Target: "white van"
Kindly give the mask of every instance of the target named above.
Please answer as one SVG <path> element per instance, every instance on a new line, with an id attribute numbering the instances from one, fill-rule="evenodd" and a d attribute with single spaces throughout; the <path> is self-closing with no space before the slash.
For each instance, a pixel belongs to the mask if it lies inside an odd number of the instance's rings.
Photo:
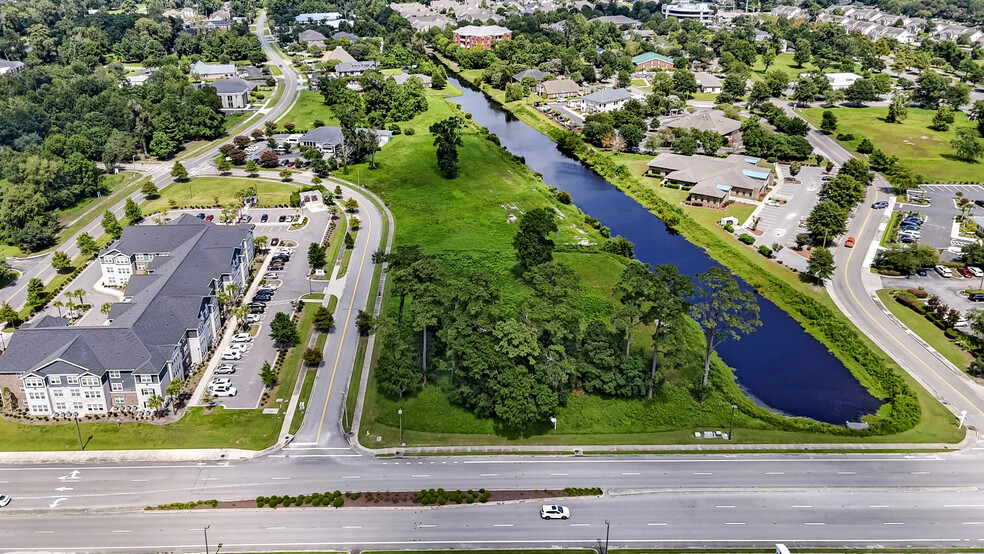
<path id="1" fill-rule="evenodd" d="M 294 145 L 299 144 L 302 134 L 291 134 L 284 140 L 284 144 L 289 144 Z"/>
<path id="2" fill-rule="evenodd" d="M 940 265 L 936 265 L 934 269 L 941 277 L 948 278 L 952 278 L 953 274 L 949 267 Z"/>

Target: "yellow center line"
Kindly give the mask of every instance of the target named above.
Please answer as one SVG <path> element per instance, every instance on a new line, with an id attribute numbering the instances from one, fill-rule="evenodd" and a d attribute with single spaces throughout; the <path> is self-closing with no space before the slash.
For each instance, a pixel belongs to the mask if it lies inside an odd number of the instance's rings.
<path id="1" fill-rule="evenodd" d="M 872 322 L 904 350 L 912 356 L 950 389 L 977 411 L 979 414 L 984 415 L 984 411 L 954 387 L 949 381 L 945 379 L 919 356 L 917 355 L 899 340 L 894 334 L 890 332 L 873 317 L 859 300 L 851 286 L 850 281 L 847 277 L 849 265 L 855 249 L 851 249 L 848 255 L 845 265 L 845 281 L 848 291 L 856 304 Z M 862 236 L 864 230 L 867 225 L 873 211 L 869 209 L 868 214 L 857 236 Z M 878 192 L 876 188 L 875 200 L 877 201 L 878 197 Z"/>
<path id="2" fill-rule="evenodd" d="M 345 322 L 342 328 L 342 332 L 338 346 L 336 357 L 334 361 L 330 380 L 318 426 L 316 438 L 316 442 L 320 442 L 324 422 L 330 397 L 347 331 L 349 327 L 360 281 L 365 262 L 372 230 L 372 218 L 370 215 L 367 220 L 366 244 L 360 261 L 358 273 L 352 289 L 352 294 Z M 367 302 L 372 301 L 372 299 L 368 299 Z M 340 255 L 344 254 L 343 250 Z"/>

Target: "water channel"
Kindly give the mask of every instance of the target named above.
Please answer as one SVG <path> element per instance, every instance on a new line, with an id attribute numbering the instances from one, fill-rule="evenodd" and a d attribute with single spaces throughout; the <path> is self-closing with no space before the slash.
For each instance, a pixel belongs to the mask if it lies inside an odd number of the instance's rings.
<path id="1" fill-rule="evenodd" d="M 843 364 L 818 341 L 804 331 L 797 322 L 767 299 L 757 295 L 763 326 L 740 341 L 727 341 L 717 350 L 722 359 L 735 369 L 738 382 L 745 392 L 759 404 L 785 414 L 807 417 L 843 426 L 846 420 L 857 421 L 861 415 L 875 412 L 881 403 L 869 394 Z M 451 77 L 450 82 L 463 91 L 463 96 L 450 98 L 472 115 L 474 120 L 498 136 L 503 147 L 515 155 L 523 156 L 531 169 L 542 174 L 544 182 L 569 193 L 578 207 L 610 228 L 613 235 L 621 235 L 634 243 L 636 259 L 649 264 L 674 264 L 684 274 L 695 275 L 718 263 L 703 251 L 678 234 L 669 232 L 664 224 L 648 210 L 577 160 L 562 153 L 550 139 L 516 118 L 469 85 Z"/>

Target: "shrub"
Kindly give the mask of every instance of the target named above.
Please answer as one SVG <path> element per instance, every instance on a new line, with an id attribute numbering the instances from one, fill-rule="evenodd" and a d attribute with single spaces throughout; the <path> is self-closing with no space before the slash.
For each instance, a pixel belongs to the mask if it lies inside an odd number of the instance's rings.
<path id="1" fill-rule="evenodd" d="M 267 502 L 267 498 L 263 497 L 264 496 L 260 496 L 256 498 L 256 504 L 258 508 L 263 507 Z"/>
<path id="2" fill-rule="evenodd" d="M 764 245 L 760 245 L 758 249 L 759 253 L 768 258 L 771 258 L 773 252 L 772 249 Z"/>
<path id="3" fill-rule="evenodd" d="M 404 130 L 403 133 L 406 135 L 411 136 L 415 134 L 415 129 L 411 127 Z"/>
<path id="4" fill-rule="evenodd" d="M 727 232 L 732 233 L 734 232 L 734 227 L 730 224 L 726 224 L 724 227 L 724 228 Z"/>
<path id="5" fill-rule="evenodd" d="M 855 140 L 855 136 L 851 133 L 840 133 L 836 135 L 836 139 L 839 141 L 851 141 Z"/>
<path id="6" fill-rule="evenodd" d="M 908 289 L 907 292 L 913 296 L 920 299 L 926 298 L 930 295 L 927 291 L 919 289 Z"/>
<path id="7" fill-rule="evenodd" d="M 959 337 L 962 333 L 959 331 L 953 328 L 947 328 L 944 332 L 947 337 L 951 339 L 955 339 Z"/>
<path id="8" fill-rule="evenodd" d="M 739 241 L 740 241 L 748 245 L 750 245 L 754 243 L 756 238 L 749 234 L 745 233 L 744 233 L 738 237 Z"/>
<path id="9" fill-rule="evenodd" d="M 340 496 L 338 496 L 332 501 L 332 505 L 334 508 L 338 508 L 342 507 L 344 503 L 344 499 Z"/>

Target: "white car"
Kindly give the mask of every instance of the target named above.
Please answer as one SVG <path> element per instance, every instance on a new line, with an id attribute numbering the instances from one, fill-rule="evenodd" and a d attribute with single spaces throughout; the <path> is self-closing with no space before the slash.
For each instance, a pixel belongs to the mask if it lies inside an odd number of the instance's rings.
<path id="1" fill-rule="evenodd" d="M 11 500 L 12 500 L 11 497 L 5 494 L 0 494 L 0 507 L 5 507 L 10 504 Z"/>
<path id="2" fill-rule="evenodd" d="M 219 387 L 223 387 L 231 385 L 231 379 L 224 377 L 215 377 L 209 382 L 209 386 L 215 388 Z"/>
<path id="3" fill-rule="evenodd" d="M 566 520 L 570 517 L 570 513 L 569 509 L 563 506 L 551 505 L 541 505 L 540 517 L 544 519 L 562 519 Z"/>
<path id="4" fill-rule="evenodd" d="M 265 280 L 274 279 L 278 279 L 278 274 L 274 272 L 268 272 L 264 274 L 263 279 Z"/>
<path id="5" fill-rule="evenodd" d="M 984 277 L 984 271 L 982 271 L 980 267 L 974 266 L 968 266 L 967 268 L 971 273 L 974 277 Z"/>
<path id="6" fill-rule="evenodd" d="M 232 364 L 223 364 L 216 367 L 213 371 L 213 375 L 223 375 L 232 374 L 236 372 L 236 367 Z"/>
<path id="7" fill-rule="evenodd" d="M 249 333 L 240 333 L 232 336 L 232 341 L 235 343 L 251 342 L 253 338 Z"/>
<path id="8" fill-rule="evenodd" d="M 238 361 L 242 359 L 242 351 L 226 351 L 222 353 L 221 358 L 223 360 L 234 361 Z"/>
<path id="9" fill-rule="evenodd" d="M 217 388 L 212 391 L 212 395 L 216 397 L 231 397 L 236 396 L 237 392 L 238 392 L 236 388 L 237 387 L 230 386 L 222 388 Z"/>
<path id="10" fill-rule="evenodd" d="M 248 314 L 246 318 L 246 323 L 257 323 L 259 322 L 261 318 L 259 314 Z"/>
<path id="11" fill-rule="evenodd" d="M 941 277 L 948 278 L 952 278 L 953 274 L 950 268 L 942 265 L 935 265 L 934 269 Z"/>
<path id="12" fill-rule="evenodd" d="M 241 343 L 234 343 L 227 346 L 225 350 L 227 352 L 246 352 L 249 348 L 247 344 L 239 342 Z"/>

